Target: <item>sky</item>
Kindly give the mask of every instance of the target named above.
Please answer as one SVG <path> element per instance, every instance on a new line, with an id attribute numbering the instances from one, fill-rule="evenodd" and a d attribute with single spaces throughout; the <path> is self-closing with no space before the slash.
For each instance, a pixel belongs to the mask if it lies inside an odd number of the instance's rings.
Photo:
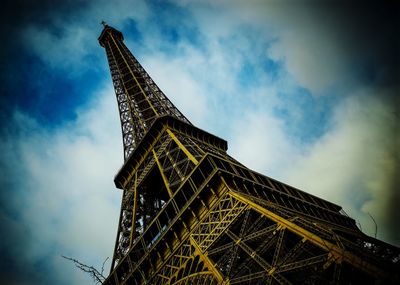
<path id="1" fill-rule="evenodd" d="M 0 284 L 93 284 L 90 278 L 60 256 L 70 256 L 100 268 L 106 257 L 112 257 L 118 223 L 121 192 L 113 185 L 113 178 L 123 163 L 123 150 L 117 106 L 104 50 L 97 42 L 102 20 L 123 32 L 126 44 L 162 90 L 193 124 L 228 141 L 228 153 L 252 169 L 342 206 L 346 213 L 355 219 L 363 232 L 375 236 L 374 218 L 378 226 L 377 237 L 400 247 L 400 213 L 397 209 L 400 201 L 400 119 L 399 86 L 400 82 L 399 5 L 383 1 L 301 1 L 206 1 L 173 0 L 167 1 L 47 1 L 2 1 L 1 21 L 0 94 L 0 188 Z M 110 266 L 109 261 L 104 265 L 107 274 Z"/>

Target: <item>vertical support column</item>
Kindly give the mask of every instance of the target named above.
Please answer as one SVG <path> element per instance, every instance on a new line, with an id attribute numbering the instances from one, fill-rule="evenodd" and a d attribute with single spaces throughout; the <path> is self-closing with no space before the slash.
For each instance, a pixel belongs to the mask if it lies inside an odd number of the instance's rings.
<path id="1" fill-rule="evenodd" d="M 135 226 L 136 222 L 137 201 L 138 190 L 137 189 L 137 172 L 135 172 L 134 185 L 134 203 L 132 211 L 132 223 L 130 239 L 129 248 L 131 248 L 133 241 L 133 240 L 135 237 L 134 233 L 136 232 Z"/>

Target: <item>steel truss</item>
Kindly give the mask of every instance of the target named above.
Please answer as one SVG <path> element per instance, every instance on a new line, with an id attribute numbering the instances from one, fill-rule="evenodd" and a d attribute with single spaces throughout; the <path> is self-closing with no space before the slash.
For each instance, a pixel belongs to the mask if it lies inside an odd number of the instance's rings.
<path id="1" fill-rule="evenodd" d="M 106 50 L 119 107 L 123 139 L 125 163 L 115 178 L 115 185 L 123 191 L 120 217 L 110 275 L 103 284 L 305 284 L 387 284 L 399 282 L 399 271 L 400 253 L 399 249 L 365 235 L 356 226 L 355 221 L 343 213 L 341 207 L 248 169 L 227 154 L 227 142 L 195 127 L 179 112 L 159 89 L 123 43 L 123 38 L 120 32 L 106 25 L 99 39 L 100 43 Z"/>
<path id="2" fill-rule="evenodd" d="M 397 265 L 367 249 L 359 240 L 369 243 L 374 240 L 366 237 L 354 227 L 350 228 L 345 226 L 353 220 L 346 216 L 342 219 L 315 217 L 311 219 L 308 210 L 290 209 L 274 201 L 264 199 L 248 193 L 259 190 L 257 182 L 261 176 L 228 159 L 207 153 L 200 159 L 195 160 L 187 175 L 153 218 L 151 222 L 137 238 L 124 257 L 119 260 L 111 274 L 114 278 L 107 279 L 108 284 L 188 284 L 305 284 L 311 280 L 316 284 L 344 284 L 362 281 L 372 285 L 374 280 L 388 280 L 396 274 L 388 272 L 388 267 L 395 268 Z M 127 259 L 139 260 L 130 270 L 121 270 Z M 160 188 L 166 189 L 169 181 L 160 179 Z M 253 180 L 252 189 L 247 185 L 249 177 L 258 178 Z M 398 255 L 392 247 L 392 257 Z M 332 214 L 330 209 L 325 209 L 326 214 Z M 186 160 L 191 161 L 187 154 Z M 271 188 L 270 191 L 279 191 Z"/>

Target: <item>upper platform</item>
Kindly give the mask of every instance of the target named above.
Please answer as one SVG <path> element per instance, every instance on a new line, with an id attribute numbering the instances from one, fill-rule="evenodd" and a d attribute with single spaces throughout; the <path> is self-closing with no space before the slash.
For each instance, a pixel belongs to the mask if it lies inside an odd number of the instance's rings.
<path id="1" fill-rule="evenodd" d="M 156 119 L 150 128 L 131 155 L 127 159 L 124 164 L 115 177 L 114 182 L 117 188 L 121 189 L 125 189 L 132 176 L 140 164 L 143 163 L 144 159 L 153 148 L 157 141 L 165 130 L 165 128 L 169 128 L 175 132 L 183 134 L 209 145 L 210 145 L 220 150 L 225 153 L 228 148 L 228 144 L 225 140 L 220 138 L 194 126 L 186 122 L 169 115 L 165 115 L 156 118 Z"/>

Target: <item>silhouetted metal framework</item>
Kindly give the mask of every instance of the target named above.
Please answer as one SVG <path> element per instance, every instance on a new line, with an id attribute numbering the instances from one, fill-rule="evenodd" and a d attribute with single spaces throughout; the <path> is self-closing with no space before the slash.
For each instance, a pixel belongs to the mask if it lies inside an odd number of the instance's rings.
<path id="1" fill-rule="evenodd" d="M 357 227 L 354 220 L 346 215 L 339 206 L 253 171 L 242 165 L 227 154 L 227 142 L 192 125 L 174 106 L 160 90 L 125 46 L 121 32 L 105 25 L 98 42 L 106 49 L 119 107 L 123 137 L 125 163 L 115 178 L 115 183 L 123 192 L 118 230 L 110 274 L 104 284 L 318 284 L 386 284 L 399 282 L 400 249 L 363 234 Z"/>
<path id="2" fill-rule="evenodd" d="M 123 43 L 123 37 L 122 33 L 106 25 L 100 37 L 100 44 L 105 48 L 118 103 L 123 138 L 124 154 L 125 159 L 127 158 L 151 126 L 157 117 L 168 115 L 172 116 L 191 124 L 169 100 L 158 87 L 140 64 Z"/>

